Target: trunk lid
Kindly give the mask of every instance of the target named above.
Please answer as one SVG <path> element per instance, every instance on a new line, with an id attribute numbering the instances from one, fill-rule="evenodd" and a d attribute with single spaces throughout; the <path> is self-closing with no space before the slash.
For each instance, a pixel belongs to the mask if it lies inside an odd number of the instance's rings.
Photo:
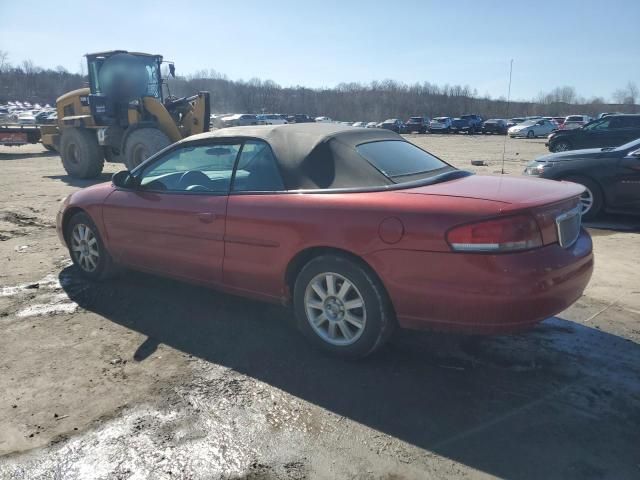
<path id="1" fill-rule="evenodd" d="M 466 198 L 497 202 L 501 204 L 500 210 L 505 211 L 544 205 L 559 202 L 582 194 L 584 187 L 575 183 L 563 182 L 542 179 L 521 177 L 473 175 L 436 184 L 402 190 L 398 192 L 409 195 L 427 195 Z"/>

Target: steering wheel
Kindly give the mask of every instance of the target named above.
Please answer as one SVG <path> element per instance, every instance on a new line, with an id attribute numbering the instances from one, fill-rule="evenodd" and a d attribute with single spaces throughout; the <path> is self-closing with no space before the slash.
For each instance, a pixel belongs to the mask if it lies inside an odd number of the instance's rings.
<path id="1" fill-rule="evenodd" d="M 196 186 L 200 186 L 206 188 L 206 185 L 211 185 L 211 180 L 207 175 L 200 171 L 195 170 L 193 171 L 187 171 L 182 174 L 177 184 L 180 189 L 187 190 L 194 190 Z"/>

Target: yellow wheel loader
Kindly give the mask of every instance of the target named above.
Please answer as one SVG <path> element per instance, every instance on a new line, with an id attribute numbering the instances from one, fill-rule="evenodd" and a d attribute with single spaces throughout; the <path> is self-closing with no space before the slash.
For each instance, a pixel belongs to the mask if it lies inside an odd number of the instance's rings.
<path id="1" fill-rule="evenodd" d="M 210 101 L 208 92 L 201 92 L 190 97 L 176 98 L 164 94 L 163 87 L 166 83 L 161 74 L 162 56 L 118 50 L 86 55 L 88 67 L 89 87 L 68 92 L 57 99 L 56 104 L 58 118 L 57 125 L 41 126 L 41 141 L 46 148 L 59 150 L 64 168 L 70 176 L 78 178 L 90 178 L 98 176 L 102 171 L 105 160 L 125 163 L 128 169 L 133 169 L 149 157 L 172 143 L 192 135 L 208 131 L 210 126 Z M 169 75 L 175 75 L 174 63 L 169 63 Z"/>

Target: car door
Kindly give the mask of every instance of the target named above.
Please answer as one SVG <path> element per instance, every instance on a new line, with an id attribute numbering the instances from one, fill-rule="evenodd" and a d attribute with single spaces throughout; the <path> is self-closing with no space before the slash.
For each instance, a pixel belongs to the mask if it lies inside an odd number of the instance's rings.
<path id="1" fill-rule="evenodd" d="M 139 185 L 131 189 L 117 189 L 104 201 L 103 216 L 110 250 L 116 259 L 132 267 L 193 281 L 216 284 L 221 282 L 224 251 L 224 239 L 227 202 L 233 168 L 242 143 L 236 142 L 216 143 L 180 144 L 132 172 Z"/>
<path id="2" fill-rule="evenodd" d="M 640 213 L 640 150 L 635 150 L 619 160 L 618 166 L 615 177 L 615 204 L 611 206 L 618 209 L 631 210 Z"/>
<path id="3" fill-rule="evenodd" d="M 238 161 L 227 209 L 227 221 L 225 239 L 225 255 L 223 271 L 223 280 L 226 287 L 230 290 L 260 298 L 269 299 L 281 297 L 283 281 L 282 274 L 282 266 L 292 250 L 291 244 L 297 237 L 296 231 L 292 229 L 287 221 L 287 209 L 292 208 L 286 202 L 296 196 L 286 193 L 283 181 L 272 150 L 265 141 L 251 140 L 245 143 Z"/>

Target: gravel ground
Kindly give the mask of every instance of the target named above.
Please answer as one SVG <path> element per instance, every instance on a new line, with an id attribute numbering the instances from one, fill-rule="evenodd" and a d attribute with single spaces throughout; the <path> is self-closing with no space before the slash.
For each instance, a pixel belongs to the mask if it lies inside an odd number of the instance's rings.
<path id="1" fill-rule="evenodd" d="M 60 200 L 71 191 L 95 182 L 73 180 L 65 175 L 58 156 L 34 146 L 0 149 L 0 381 L 0 478 L 30 479 L 381 478 L 633 479 L 640 477 L 640 277 L 640 219 L 608 218 L 589 226 L 594 242 L 597 269 L 585 294 L 573 307 L 522 335 L 484 338 L 401 331 L 379 354 L 362 362 L 345 362 L 329 358 L 308 347 L 292 327 L 290 311 L 143 274 L 129 273 L 116 281 L 98 285 L 81 281 L 56 237 L 52 222 Z M 545 153 L 544 141 L 465 136 L 412 135 L 408 138 L 459 167 L 485 174 L 499 173 L 505 144 L 505 172 L 519 176 L 526 162 Z M 102 182 L 122 166 L 108 163 Z M 470 160 L 486 160 L 488 167 L 470 167 Z"/>

